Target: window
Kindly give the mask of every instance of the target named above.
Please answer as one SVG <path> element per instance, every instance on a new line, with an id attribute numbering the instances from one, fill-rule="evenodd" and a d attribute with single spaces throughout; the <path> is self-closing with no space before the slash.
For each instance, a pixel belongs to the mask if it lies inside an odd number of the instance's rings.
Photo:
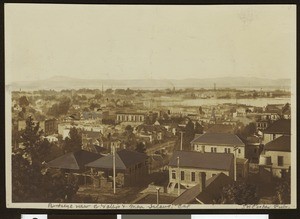
<path id="1" fill-rule="evenodd" d="M 202 152 L 205 152 L 205 147 L 206 146 L 202 145 Z"/>
<path id="2" fill-rule="evenodd" d="M 223 149 L 225 150 L 225 153 L 227 153 L 227 148 Z"/>
<path id="3" fill-rule="evenodd" d="M 181 171 L 181 180 L 185 180 L 185 175 L 184 171 Z"/>
<path id="4" fill-rule="evenodd" d="M 176 171 L 174 169 L 172 172 L 172 179 L 176 179 Z"/>
<path id="5" fill-rule="evenodd" d="M 278 156 L 278 166 L 283 166 L 283 156 Z"/>
<path id="6" fill-rule="evenodd" d="M 240 154 L 241 153 L 241 149 L 238 149 L 238 153 Z"/>
<path id="7" fill-rule="evenodd" d="M 215 146 L 214 150 L 215 154 L 217 152 L 217 148 Z"/>
<path id="8" fill-rule="evenodd" d="M 195 182 L 195 176 L 196 178 L 195 173 L 196 172 L 191 172 L 191 181 L 194 182 Z"/>
<path id="9" fill-rule="evenodd" d="M 231 151 L 229 147 L 228 149 L 228 153 L 231 153 Z"/>
<path id="10" fill-rule="evenodd" d="M 276 137 L 276 134 L 272 134 L 274 135 L 271 137 L 273 137 L 272 139 L 273 141 Z"/>
<path id="11" fill-rule="evenodd" d="M 215 152 L 213 151 L 214 149 L 212 146 L 211 148 L 211 152 Z"/>

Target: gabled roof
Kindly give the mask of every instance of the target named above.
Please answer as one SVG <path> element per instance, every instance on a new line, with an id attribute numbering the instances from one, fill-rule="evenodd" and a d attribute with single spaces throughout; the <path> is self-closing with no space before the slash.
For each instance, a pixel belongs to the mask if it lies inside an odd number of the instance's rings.
<path id="1" fill-rule="evenodd" d="M 77 170 L 83 169 L 85 165 L 86 164 L 99 158 L 102 157 L 101 155 L 94 153 L 82 150 L 78 150 L 80 151 L 72 152 L 68 153 L 61 156 L 51 161 L 47 164 L 48 167 L 64 169 Z"/>
<path id="2" fill-rule="evenodd" d="M 93 146 L 95 150 L 98 154 L 105 153 L 109 152 L 108 151 L 108 149 L 107 148 L 96 145 L 93 145 Z"/>
<path id="3" fill-rule="evenodd" d="M 285 134 L 290 135 L 291 133 L 291 120 L 289 119 L 281 119 L 279 120 L 278 120 L 273 123 L 263 131 L 263 133 L 268 134 Z"/>
<path id="4" fill-rule="evenodd" d="M 264 149 L 270 151 L 281 151 L 290 152 L 291 150 L 291 137 L 289 136 L 282 136 L 277 138 L 272 141 L 268 142 L 265 146 Z"/>
<path id="5" fill-rule="evenodd" d="M 218 145 L 237 146 L 245 146 L 245 144 L 243 142 L 237 135 L 228 133 L 205 133 L 200 136 L 194 139 L 191 143 L 197 143 L 211 145 Z"/>
<path id="6" fill-rule="evenodd" d="M 206 187 L 204 191 L 197 196 L 197 200 L 198 199 L 205 204 L 213 204 L 215 199 L 216 200 L 219 199 L 221 194 L 224 187 L 232 183 L 233 183 L 233 179 L 223 173 L 220 173 L 212 177 L 206 181 Z"/>
<path id="7" fill-rule="evenodd" d="M 178 197 L 171 203 L 175 205 L 184 204 L 188 204 L 194 200 L 201 192 L 200 185 L 198 184 L 192 187 L 193 188 L 188 189 L 185 191 Z"/>
<path id="8" fill-rule="evenodd" d="M 233 160 L 233 154 L 229 153 L 205 153 L 190 151 L 175 151 L 173 154 L 169 163 L 169 166 L 177 167 L 177 157 L 179 157 L 179 166 L 183 168 L 183 167 L 188 168 L 211 169 L 214 170 L 221 170 L 230 171 Z"/>
<path id="9" fill-rule="evenodd" d="M 137 125 L 136 130 L 139 132 L 143 131 L 146 132 L 160 132 L 165 130 L 165 128 L 163 126 L 159 125 L 150 125 L 142 124 L 138 126 Z"/>
<path id="10" fill-rule="evenodd" d="M 206 133 L 229 133 L 233 134 L 234 132 L 234 126 L 230 125 L 222 124 L 215 124 L 211 126 L 206 130 Z"/>
<path id="11" fill-rule="evenodd" d="M 117 151 L 116 154 L 116 169 L 123 170 L 124 170 L 134 165 L 145 161 L 148 157 L 146 154 L 141 153 L 124 149 L 125 150 Z M 90 163 L 86 164 L 86 166 L 90 167 L 106 169 L 112 169 L 113 167 L 113 157 L 111 154 L 109 155 L 101 158 L 94 161 Z"/>
<path id="12" fill-rule="evenodd" d="M 117 114 L 132 115 L 145 115 L 145 113 L 143 112 L 129 111 L 123 112 L 119 111 L 115 113 Z"/>

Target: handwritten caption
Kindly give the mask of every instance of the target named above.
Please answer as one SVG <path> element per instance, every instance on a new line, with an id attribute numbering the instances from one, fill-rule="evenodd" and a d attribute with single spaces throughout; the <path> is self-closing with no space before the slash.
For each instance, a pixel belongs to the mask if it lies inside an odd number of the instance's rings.
<path id="1" fill-rule="evenodd" d="M 191 205 L 187 204 L 176 205 L 168 204 L 151 204 L 147 205 L 133 204 L 73 204 L 65 203 L 67 204 L 61 203 L 49 203 L 47 208 L 54 209 L 70 209 L 68 210 L 75 209 L 124 209 L 146 209 L 144 210 L 153 209 L 189 209 Z"/>
<path id="2" fill-rule="evenodd" d="M 242 209 L 289 209 L 290 207 L 289 205 L 283 204 L 258 204 L 260 205 L 256 204 L 244 204 L 246 205 L 242 205 Z"/>

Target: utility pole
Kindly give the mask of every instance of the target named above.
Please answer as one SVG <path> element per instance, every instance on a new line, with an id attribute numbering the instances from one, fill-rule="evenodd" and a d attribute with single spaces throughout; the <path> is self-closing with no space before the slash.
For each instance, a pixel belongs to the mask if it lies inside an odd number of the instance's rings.
<path id="1" fill-rule="evenodd" d="M 181 140 L 180 149 L 182 152 L 183 148 L 183 133 L 185 132 L 181 131 L 180 130 L 181 136 Z"/>
<path id="2" fill-rule="evenodd" d="M 115 149 L 115 145 L 113 145 L 113 186 L 114 194 L 116 194 L 116 157 L 115 152 L 116 154 Z"/>
<path id="3" fill-rule="evenodd" d="M 236 150 L 239 148 L 236 146 L 234 146 L 234 181 L 236 181 L 236 177 L 237 173 L 235 172 L 237 172 L 236 163 Z"/>
<path id="4" fill-rule="evenodd" d="M 160 188 L 158 187 L 156 187 L 157 193 L 157 204 L 159 204 L 159 194 Z"/>
<path id="5" fill-rule="evenodd" d="M 177 165 L 178 179 L 178 196 L 180 196 L 180 177 L 181 177 L 179 165 L 180 165 L 180 159 L 178 155 L 177 160 Z"/>

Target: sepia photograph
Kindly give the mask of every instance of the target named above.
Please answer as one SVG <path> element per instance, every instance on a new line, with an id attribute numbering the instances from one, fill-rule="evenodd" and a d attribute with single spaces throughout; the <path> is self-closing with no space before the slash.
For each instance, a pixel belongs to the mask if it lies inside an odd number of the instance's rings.
<path id="1" fill-rule="evenodd" d="M 296 54 L 296 5 L 118 5 L 76 4 L 36 4 L 6 3 L 4 7 L 5 65 L 5 110 L 6 202 L 7 208 L 27 208 L 81 210 L 111 210 L 130 209 L 143 210 L 166 209 L 296 209 L 296 203 Z"/>

